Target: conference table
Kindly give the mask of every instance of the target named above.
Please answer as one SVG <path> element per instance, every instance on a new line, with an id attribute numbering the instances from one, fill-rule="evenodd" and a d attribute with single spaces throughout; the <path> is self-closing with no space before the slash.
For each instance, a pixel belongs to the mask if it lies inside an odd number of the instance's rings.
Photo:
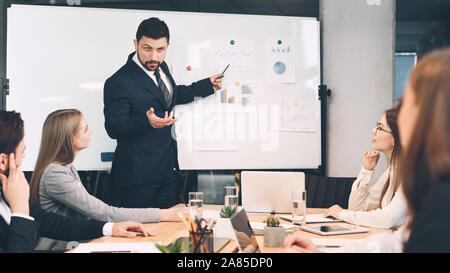
<path id="1" fill-rule="evenodd" d="M 170 222 L 148 223 L 144 224 L 149 231 L 156 235 L 148 237 L 139 236 L 132 238 L 125 238 L 108 236 L 104 236 L 91 241 L 91 243 L 113 243 L 124 242 L 128 243 L 135 242 L 158 242 L 164 245 L 169 245 L 176 239 L 182 237 L 188 237 L 189 233 L 184 223 L 180 221 L 181 222 Z M 389 229 L 384 229 L 370 228 L 370 232 L 364 233 L 347 234 L 328 236 L 323 236 L 298 229 L 293 232 L 300 232 L 312 238 L 322 238 L 347 239 L 363 239 L 380 232 L 393 232 Z M 264 235 L 255 235 L 259 246 L 262 253 L 278 253 L 283 252 L 283 247 L 264 247 Z M 231 240 L 218 252 L 223 253 L 233 253 L 238 252 L 238 248 L 236 242 Z M 269 214 L 248 214 L 249 222 L 263 222 Z M 322 208 L 307 208 L 307 214 L 322 214 L 326 209 Z M 203 210 L 215 210 L 219 211 L 224 206 L 220 205 L 204 205 Z M 281 224 L 290 224 L 290 222 L 281 219 Z M 177 205 L 181 210 L 185 206 Z M 321 225 L 319 224 L 306 224 L 309 225 Z M 69 253 L 74 251 L 72 249 Z"/>

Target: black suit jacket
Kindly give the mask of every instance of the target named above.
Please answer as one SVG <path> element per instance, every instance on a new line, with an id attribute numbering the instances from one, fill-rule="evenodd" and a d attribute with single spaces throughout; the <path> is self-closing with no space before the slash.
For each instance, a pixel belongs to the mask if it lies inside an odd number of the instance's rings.
<path id="1" fill-rule="evenodd" d="M 410 236 L 404 248 L 404 252 L 421 253 L 450 253 L 450 237 L 449 233 L 450 229 L 450 219 L 448 216 L 450 209 L 450 179 L 446 178 L 430 187 L 432 187 L 424 197 L 420 209 L 416 214 L 412 223 Z"/>
<path id="2" fill-rule="evenodd" d="M 188 86 L 176 85 L 165 62 L 160 65 L 173 86 L 172 104 L 167 106 L 162 92 L 154 82 L 132 59 L 135 52 L 129 55 L 127 63 L 105 81 L 104 92 L 104 105 L 105 127 L 110 138 L 117 139 L 117 145 L 114 156 L 111 175 L 114 183 L 120 186 L 126 186 L 143 185 L 168 178 L 172 173 L 174 168 L 178 169 L 177 150 L 177 145 L 171 134 L 171 126 L 156 129 L 151 126 L 146 115 L 147 110 L 153 107 L 157 116 L 163 117 L 166 110 L 169 114 L 175 105 L 188 103 L 193 101 L 195 97 L 205 97 L 215 93 L 209 78 L 194 83 Z"/>
<path id="3" fill-rule="evenodd" d="M 23 253 L 33 252 L 36 244 L 39 237 L 47 237 L 53 239 L 69 241 L 76 241 L 93 239 L 103 236 L 103 227 L 105 222 L 90 220 L 79 221 L 55 214 L 46 212 L 39 207 L 30 203 L 30 216 L 36 220 L 34 221 L 20 217 L 11 217 L 11 221 L 9 226 L 0 215 L 0 252 Z"/>

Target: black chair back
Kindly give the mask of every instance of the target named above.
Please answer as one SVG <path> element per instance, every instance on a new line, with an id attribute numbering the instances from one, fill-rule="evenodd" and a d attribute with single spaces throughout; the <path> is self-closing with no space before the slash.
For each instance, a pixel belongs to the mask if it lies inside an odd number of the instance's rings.
<path id="1" fill-rule="evenodd" d="M 307 192 L 307 208 L 328 208 L 335 204 L 340 206 L 345 209 L 349 208 L 348 207 L 348 200 L 350 195 L 352 184 L 357 179 L 353 177 L 347 178 L 340 178 L 324 177 L 306 174 L 305 181 L 305 188 Z"/>

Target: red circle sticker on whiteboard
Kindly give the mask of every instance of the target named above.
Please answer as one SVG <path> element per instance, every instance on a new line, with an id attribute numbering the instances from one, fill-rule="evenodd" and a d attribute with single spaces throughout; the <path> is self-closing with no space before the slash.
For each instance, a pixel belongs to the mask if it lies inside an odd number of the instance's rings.
<path id="1" fill-rule="evenodd" d="M 189 72 L 190 70 L 191 72 L 192 68 L 191 66 L 187 66 L 186 68 Z"/>

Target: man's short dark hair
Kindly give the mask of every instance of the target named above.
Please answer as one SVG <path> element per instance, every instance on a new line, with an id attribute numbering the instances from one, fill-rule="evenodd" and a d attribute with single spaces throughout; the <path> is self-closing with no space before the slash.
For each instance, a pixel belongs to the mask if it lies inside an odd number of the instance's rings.
<path id="1" fill-rule="evenodd" d="M 14 152 L 22 139 L 24 138 L 24 123 L 21 117 L 20 113 L 16 113 L 15 111 L 10 111 L 0 110 L 0 152 L 8 155 Z"/>
<path id="2" fill-rule="evenodd" d="M 141 22 L 137 30 L 136 37 L 136 41 L 137 39 L 138 43 L 143 36 L 148 37 L 154 39 L 159 39 L 165 37 L 167 38 L 167 42 L 169 42 L 170 35 L 169 34 L 169 30 L 165 22 L 155 17 L 152 17 Z"/>

